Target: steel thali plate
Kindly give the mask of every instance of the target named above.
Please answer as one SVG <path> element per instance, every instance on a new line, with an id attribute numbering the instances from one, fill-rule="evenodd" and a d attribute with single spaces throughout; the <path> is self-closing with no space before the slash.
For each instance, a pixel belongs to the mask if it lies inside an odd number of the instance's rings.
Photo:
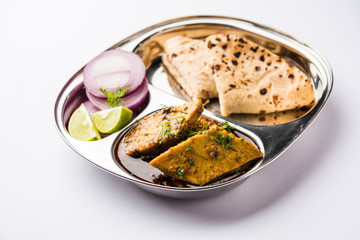
<path id="1" fill-rule="evenodd" d="M 108 49 L 121 49 L 137 53 L 143 60 L 147 68 L 147 76 L 149 80 L 149 94 L 146 105 L 137 112 L 138 116 L 125 128 L 98 141 L 88 142 L 79 141 L 71 137 L 67 130 L 67 123 L 71 113 L 87 98 L 83 92 L 83 79 L 82 74 L 83 68 L 73 75 L 60 92 L 56 101 L 54 111 L 56 125 L 60 135 L 71 148 L 93 164 L 121 178 L 132 182 L 146 190 L 163 196 L 181 198 L 194 198 L 211 196 L 223 192 L 239 185 L 250 176 L 266 166 L 282 154 L 304 131 L 315 118 L 324 106 L 331 92 L 333 84 L 333 76 L 331 68 L 326 59 L 316 50 L 300 40 L 272 28 L 245 20 L 227 17 L 215 16 L 191 16 L 166 21 L 149 27 L 128 37 Z M 275 115 L 266 115 L 264 120 L 264 116 L 254 115 L 232 115 L 227 118 L 218 115 L 216 101 L 209 104 L 208 110 L 204 110 L 204 115 L 219 121 L 228 121 L 240 132 L 253 141 L 264 154 L 263 160 L 246 173 L 228 181 L 213 185 L 209 185 L 192 188 L 181 188 L 159 185 L 142 180 L 130 174 L 119 166 L 116 160 L 116 145 L 121 137 L 132 127 L 135 121 L 161 108 L 161 104 L 172 105 L 178 105 L 186 102 L 186 97 L 174 82 L 168 79 L 167 75 L 162 66 L 160 56 L 163 51 L 164 42 L 169 38 L 180 35 L 198 39 L 203 39 L 210 35 L 219 33 L 234 34 L 243 36 L 279 55 L 298 67 L 308 75 L 312 81 L 317 102 L 309 109 L 298 111 L 290 111 L 281 118 L 276 117 L 277 121 L 273 121 Z"/>

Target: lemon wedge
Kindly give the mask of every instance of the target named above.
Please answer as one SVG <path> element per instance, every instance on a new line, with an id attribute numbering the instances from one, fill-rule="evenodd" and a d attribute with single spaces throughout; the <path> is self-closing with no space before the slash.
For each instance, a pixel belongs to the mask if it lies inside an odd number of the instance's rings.
<path id="1" fill-rule="evenodd" d="M 120 106 L 121 107 L 117 107 L 104 110 L 94 113 L 94 122 L 97 129 L 102 133 L 113 133 L 121 129 L 129 123 L 131 119 L 133 113 L 130 109 Z"/>
<path id="2" fill-rule="evenodd" d="M 91 141 L 101 139 L 100 135 L 94 124 L 92 119 L 89 113 L 84 104 L 81 104 L 79 108 L 75 110 L 71 116 L 69 121 L 69 125 L 68 129 L 71 136 L 79 140 L 87 141 Z"/>

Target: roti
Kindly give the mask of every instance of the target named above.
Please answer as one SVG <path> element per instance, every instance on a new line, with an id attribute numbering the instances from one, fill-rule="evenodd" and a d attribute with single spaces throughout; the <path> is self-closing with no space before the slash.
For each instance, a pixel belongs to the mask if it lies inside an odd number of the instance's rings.
<path id="1" fill-rule="evenodd" d="M 206 100 L 212 98 L 216 98 L 218 94 L 216 88 L 212 75 L 212 73 L 209 62 L 208 52 L 204 41 L 192 39 L 185 37 L 177 36 L 166 41 L 164 45 L 165 54 L 161 57 L 164 64 L 168 71 L 183 88 L 188 95 L 194 100 L 200 98 Z"/>
<path id="2" fill-rule="evenodd" d="M 242 37 L 231 35 L 219 34 L 209 36 L 205 41 L 209 60 L 219 99 L 221 115 L 227 116 L 233 113 L 248 113 L 261 114 L 287 110 L 309 105 L 315 102 L 313 86 L 308 77 L 298 68 L 279 56 L 256 44 Z"/>

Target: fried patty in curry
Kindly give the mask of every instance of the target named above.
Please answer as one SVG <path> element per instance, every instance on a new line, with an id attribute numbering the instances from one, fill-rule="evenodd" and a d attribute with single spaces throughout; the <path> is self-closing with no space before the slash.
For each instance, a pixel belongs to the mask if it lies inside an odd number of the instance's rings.
<path id="1" fill-rule="evenodd" d="M 150 164 L 169 176 L 197 185 L 203 185 L 221 177 L 225 174 L 233 172 L 240 169 L 245 163 L 262 158 L 263 154 L 251 143 L 247 141 L 243 138 L 239 138 L 232 133 L 220 127 L 216 126 L 208 130 L 189 138 L 175 146 L 168 149 L 168 150 L 152 160 Z"/>
<path id="2" fill-rule="evenodd" d="M 163 107 L 163 109 L 140 120 L 125 138 L 125 143 L 128 143 L 126 154 L 136 157 L 143 155 L 155 155 L 160 153 L 175 145 L 186 137 L 191 126 L 197 123 L 203 111 L 203 105 L 200 99 L 179 106 Z"/>

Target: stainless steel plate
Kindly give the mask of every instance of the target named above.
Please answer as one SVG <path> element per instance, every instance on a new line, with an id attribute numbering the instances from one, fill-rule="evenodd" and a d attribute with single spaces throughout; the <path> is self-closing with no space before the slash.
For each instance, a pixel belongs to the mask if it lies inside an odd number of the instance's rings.
<path id="1" fill-rule="evenodd" d="M 55 120 L 59 133 L 68 145 L 86 159 L 101 168 L 115 175 L 132 182 L 146 190 L 163 196 L 183 198 L 191 198 L 211 196 L 227 190 L 239 185 L 248 177 L 264 167 L 274 160 L 292 144 L 310 124 L 321 110 L 328 98 L 333 84 L 333 77 L 331 67 L 321 54 L 306 44 L 286 34 L 271 28 L 248 21 L 239 19 L 216 16 L 193 16 L 175 19 L 160 23 L 145 29 L 121 41 L 108 49 L 120 48 L 124 50 L 133 51 L 141 56 L 147 67 L 147 75 L 150 83 L 148 101 L 144 108 L 138 110 L 138 116 L 129 126 L 122 130 L 98 141 L 90 142 L 79 141 L 71 137 L 67 130 L 67 122 L 71 114 L 86 98 L 83 91 L 82 68 L 68 81 L 59 94 L 55 104 Z M 226 120 L 233 124 L 237 130 L 253 140 L 264 154 L 264 159 L 252 169 L 246 173 L 234 179 L 214 185 L 191 188 L 180 188 L 157 185 L 137 178 L 124 171 L 116 162 L 116 143 L 133 124 L 137 120 L 161 108 L 161 104 L 172 105 L 178 105 L 186 102 L 181 99 L 182 93 L 171 87 L 163 70 L 158 56 L 163 52 L 162 46 L 167 39 L 174 36 L 181 35 L 201 39 L 216 33 L 232 33 L 244 36 L 292 62 L 304 71 L 312 80 L 314 86 L 317 102 L 312 108 L 293 119 L 288 119 L 285 123 L 266 126 L 245 124 L 246 120 L 232 116 L 225 118 L 215 112 L 205 110 L 204 115 L 220 121 Z"/>

